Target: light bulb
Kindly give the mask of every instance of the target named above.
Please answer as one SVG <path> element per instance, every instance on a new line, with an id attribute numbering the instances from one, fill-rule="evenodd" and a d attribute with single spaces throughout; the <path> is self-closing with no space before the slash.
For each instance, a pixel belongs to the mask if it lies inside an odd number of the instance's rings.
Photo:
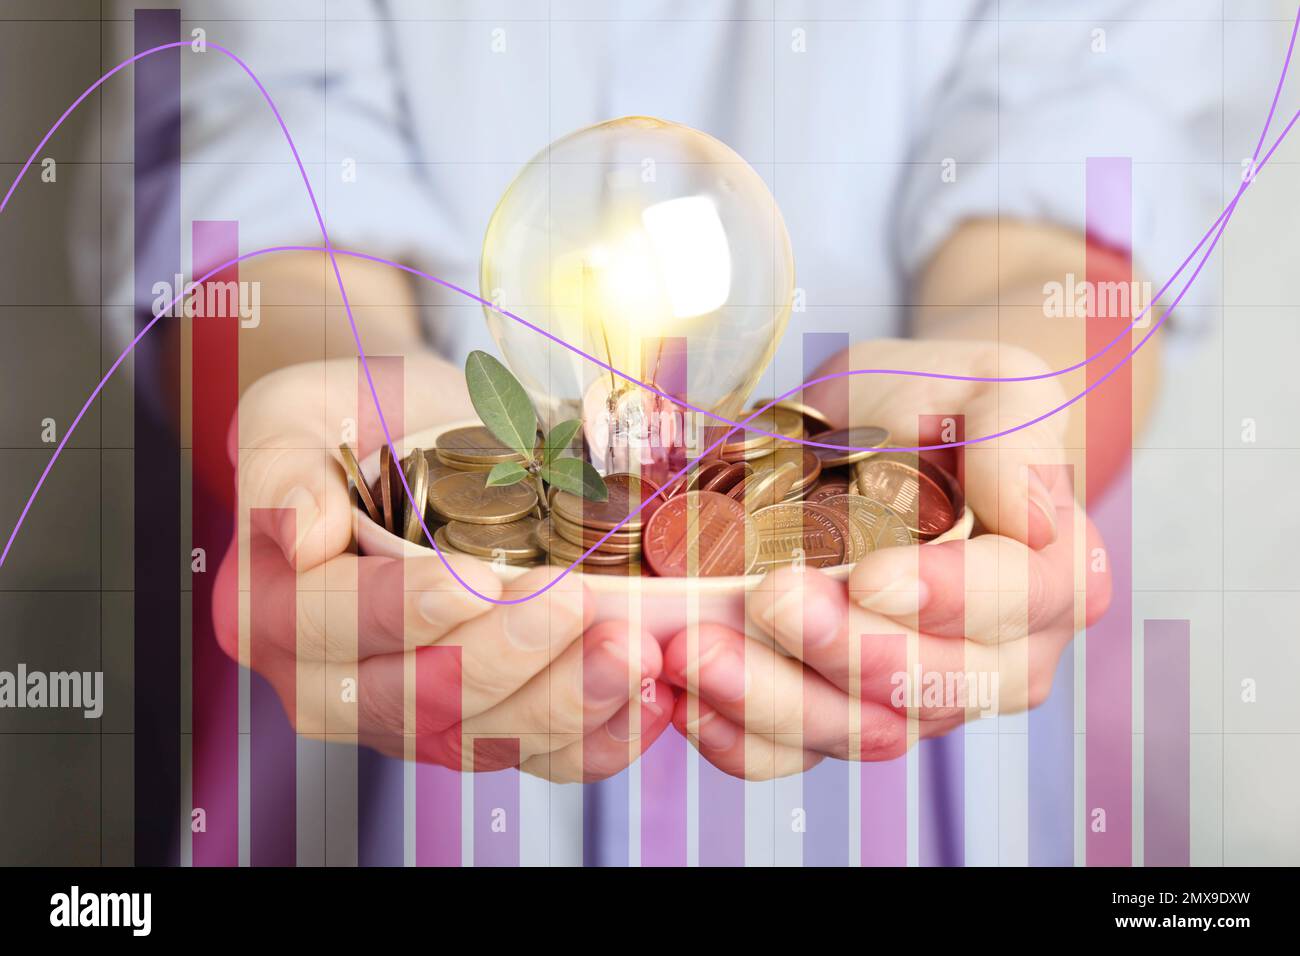
<path id="1" fill-rule="evenodd" d="M 485 309 L 488 325 L 505 359 L 533 398 L 547 428 L 568 418 L 582 418 L 593 462 L 603 473 L 674 461 L 699 447 L 702 424 L 682 410 L 681 401 L 732 419 L 738 418 L 756 381 L 772 357 L 788 321 L 794 288 L 794 268 L 787 231 L 774 199 L 760 175 L 734 151 L 711 136 L 682 125 L 648 117 L 626 117 L 582 129 L 555 142 L 532 159 L 508 187 L 489 222 L 482 255 L 481 294 L 486 299 L 677 400 L 668 402 L 491 309 Z"/>

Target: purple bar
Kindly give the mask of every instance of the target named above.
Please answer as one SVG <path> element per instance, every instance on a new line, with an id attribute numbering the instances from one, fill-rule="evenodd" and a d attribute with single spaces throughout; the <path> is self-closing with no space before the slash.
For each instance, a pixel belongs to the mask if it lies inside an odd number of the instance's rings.
<path id="1" fill-rule="evenodd" d="M 861 866 L 907 866 L 907 768 L 906 743 L 904 739 L 893 758 L 881 761 L 863 761 L 860 768 L 861 790 Z M 866 660 L 907 659 L 906 634 L 866 634 L 861 637 L 862 678 L 866 676 Z M 888 653 L 878 652 L 874 646 L 882 642 L 894 645 Z M 867 720 L 869 708 L 864 700 L 861 705 L 863 723 Z"/>
<path id="2" fill-rule="evenodd" d="M 400 867 L 404 861 L 404 799 L 400 762 L 364 745 L 358 754 L 358 865 Z M 369 563 L 362 563 L 358 571 L 358 660 L 381 652 L 371 645 L 374 639 L 359 623 L 380 616 L 377 607 L 401 607 L 405 599 L 403 580 Z M 395 442 L 404 434 L 404 356 L 370 356 L 369 361 L 380 406 Z M 358 360 L 358 456 L 362 460 L 379 451 L 386 438 L 364 372 Z M 358 727 L 363 738 L 395 734 L 392 727 Z M 363 679 L 362 696 L 371 694 Z"/>
<path id="3" fill-rule="evenodd" d="M 1190 622 L 1186 620 L 1146 620 L 1144 626 L 1144 725 L 1143 748 L 1144 784 L 1144 866 L 1190 866 Z"/>
<path id="4" fill-rule="evenodd" d="M 965 866 L 965 727 L 964 723 L 941 737 L 920 740 L 917 748 L 918 774 L 918 862 L 920 866 Z M 929 444 L 935 438 L 950 434 L 954 441 L 965 441 L 965 417 L 959 414 L 923 414 L 918 417 L 918 434 Z M 951 452 L 931 450 L 921 452 L 919 456 L 947 469 L 964 484 L 964 449 L 960 446 Z M 918 629 L 923 634 L 929 629 L 934 611 L 924 606 L 918 615 Z M 926 579 L 925 569 L 934 552 L 920 547 L 918 557 L 918 575 Z M 941 668 L 921 652 L 919 664 L 923 673 Z M 964 574 L 957 574 L 948 585 L 964 596 Z M 923 493 L 918 502 L 918 509 L 927 510 L 936 503 Z"/>
<path id="5" fill-rule="evenodd" d="M 249 583 L 250 631 L 250 799 L 250 861 L 253 866 L 294 866 L 296 862 L 296 736 L 293 725 L 296 708 L 296 665 L 283 661 L 281 648 L 294 645 L 296 637 L 296 570 L 285 560 L 276 535 L 289 532 L 286 522 L 297 519 L 293 509 L 254 508 L 250 510 L 250 560 Z M 282 700 L 276 689 L 264 675 L 273 674 L 288 699 Z"/>
<path id="6" fill-rule="evenodd" d="M 1106 548 L 1102 556 L 1088 555 L 1087 591 L 1091 595 L 1103 579 L 1094 569 L 1099 559 L 1107 564 L 1111 580 L 1111 601 L 1108 611 L 1086 631 L 1085 839 L 1088 866 L 1132 866 L 1132 486 L 1127 464 L 1132 445 L 1132 367 L 1127 361 L 1129 315 L 1105 316 L 1092 313 L 1101 297 L 1093 295 L 1094 308 L 1087 317 L 1086 346 L 1088 354 L 1097 354 L 1119 336 L 1119 343 L 1103 358 L 1087 365 L 1087 385 L 1098 387 L 1085 398 L 1086 504 Z M 1131 265 L 1116 268 L 1116 252 L 1124 256 L 1131 247 L 1131 161 L 1126 158 L 1088 158 L 1086 165 L 1087 280 L 1090 284 L 1131 279 Z"/>
<path id="7" fill-rule="evenodd" d="M 134 352 L 134 417 L 134 863 L 139 866 L 178 866 L 181 777 L 180 742 L 180 594 L 181 590 L 179 400 L 180 337 L 164 318 L 157 334 L 144 337 Z M 141 59 L 134 67 L 134 318 L 137 332 L 153 319 L 153 284 L 181 274 L 180 161 L 180 51 L 176 48 Z M 180 11 L 174 10 L 136 10 L 134 44 L 137 52 L 180 39 Z"/>
<path id="8" fill-rule="evenodd" d="M 807 827 L 803 843 L 803 866 L 847 866 L 850 858 L 850 815 L 849 798 L 851 765 L 844 761 L 828 759 L 803 775 L 803 799 Z M 831 358 L 849 349 L 849 333 L 836 331 L 812 331 L 802 335 L 802 365 L 804 381 L 814 378 L 818 370 Z M 822 386 L 819 396 L 823 411 L 837 424 L 853 424 L 849 399 L 849 379 L 845 378 Z M 846 725 L 850 714 L 847 700 L 842 718 Z"/>
<path id="9" fill-rule="evenodd" d="M 1074 656 L 1070 647 L 1061 655 L 1048 700 L 1028 713 L 1028 857 L 1030 866 L 1068 866 L 1074 863 L 1074 758 L 1075 746 L 1074 723 Z M 1038 474 L 1050 485 L 1057 479 L 1073 485 L 1073 465 L 1037 465 Z M 1029 672 L 1045 664 L 1044 658 L 1053 652 L 1039 642 L 1029 641 Z M 1072 555 L 1074 530 L 1072 523 L 1062 521 L 1058 527 L 1058 543 Z M 1060 475 L 1053 475 L 1053 469 L 1059 469 Z"/>
<path id="10" fill-rule="evenodd" d="M 511 769 L 476 772 L 474 780 L 474 866 L 479 867 L 518 867 L 520 860 L 520 790 L 519 771 L 512 768 L 519 763 L 519 741 L 515 739 L 475 739 L 474 756 L 476 770 L 481 766 L 493 768 L 506 764 L 512 765 Z"/>

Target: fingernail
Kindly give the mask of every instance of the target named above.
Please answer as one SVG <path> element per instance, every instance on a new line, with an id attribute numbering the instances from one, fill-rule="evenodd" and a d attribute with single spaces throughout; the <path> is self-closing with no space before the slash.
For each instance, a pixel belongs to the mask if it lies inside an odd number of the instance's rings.
<path id="1" fill-rule="evenodd" d="M 584 699 L 587 703 L 596 704 L 626 699 L 629 694 L 630 683 L 627 651 L 625 647 L 614 641 L 601 642 L 595 652 L 584 655 L 581 677 Z"/>
<path id="2" fill-rule="evenodd" d="M 718 719 L 718 713 L 710 711 L 700 717 L 694 730 L 694 735 L 702 746 L 711 750 L 726 750 L 733 746 L 737 738 L 736 729 L 727 720 Z"/>
<path id="3" fill-rule="evenodd" d="M 927 585 L 916 576 L 908 574 L 896 579 L 886 587 L 858 598 L 858 604 L 866 610 L 887 616 L 894 617 L 917 613 L 925 606 L 929 598 Z"/>
<path id="4" fill-rule="evenodd" d="M 1046 522 L 1049 532 L 1048 540 L 1043 542 L 1043 546 L 1055 542 L 1058 534 L 1056 511 L 1050 493 L 1042 479 L 1032 467 L 1028 472 L 1028 494 L 1030 503 L 1040 511 Z"/>
<path id="5" fill-rule="evenodd" d="M 747 688 L 747 673 L 743 657 L 732 649 L 727 641 L 719 641 L 700 654 L 699 683 L 702 694 L 710 698 L 727 702 L 734 702 L 744 698 Z"/>
<path id="6" fill-rule="evenodd" d="M 277 508 L 286 512 L 281 516 L 277 530 L 280 545 L 287 559 L 291 562 L 295 561 L 300 547 L 319 515 L 319 509 L 314 496 L 305 487 L 295 486 L 281 500 Z"/>

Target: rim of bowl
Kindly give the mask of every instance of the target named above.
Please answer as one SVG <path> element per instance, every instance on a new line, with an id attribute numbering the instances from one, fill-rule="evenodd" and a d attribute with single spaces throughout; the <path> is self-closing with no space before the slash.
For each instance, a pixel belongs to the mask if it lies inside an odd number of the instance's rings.
<path id="1" fill-rule="evenodd" d="M 625 576 L 610 574 L 583 574 L 583 582 L 594 591 L 626 591 L 630 585 L 651 591 L 677 592 L 688 583 L 691 588 L 704 592 L 732 592 L 738 589 L 752 590 L 766 575 L 762 574 L 692 577 Z M 405 540 L 372 520 L 358 501 L 351 506 L 357 521 L 357 543 L 363 553 L 426 557 L 436 552 L 424 544 Z M 462 420 L 442 424 L 414 432 L 395 440 L 394 444 L 403 457 L 413 448 L 434 449 L 437 437 L 447 431 L 481 424 L 475 420 Z M 974 525 L 974 515 L 968 505 L 953 528 L 930 543 L 969 538 Z M 363 476 L 369 485 L 378 477 L 379 450 L 359 462 Z M 513 581 L 531 569 L 532 565 L 502 565 L 495 568 L 497 575 L 505 582 Z M 823 573 L 836 580 L 846 580 L 855 565 L 849 564 L 823 569 Z M 382 550 L 364 548 L 367 538 L 382 545 Z"/>

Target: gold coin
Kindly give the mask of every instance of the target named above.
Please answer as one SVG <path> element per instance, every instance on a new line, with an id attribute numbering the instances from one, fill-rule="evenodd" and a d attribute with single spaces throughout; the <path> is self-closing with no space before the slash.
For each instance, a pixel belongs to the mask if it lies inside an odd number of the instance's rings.
<path id="1" fill-rule="evenodd" d="M 521 562 L 539 556 L 541 551 L 535 536 L 539 522 L 530 515 L 514 522 L 487 525 L 453 521 L 445 525 L 445 537 L 455 547 L 464 552 L 487 559 L 494 559 L 501 555 L 507 562 Z"/>
<path id="2" fill-rule="evenodd" d="M 538 524 L 535 534 L 538 543 L 555 562 L 566 564 L 570 564 L 582 558 L 587 549 L 568 541 L 554 531 L 550 519 L 545 519 Z M 583 564 L 596 565 L 626 565 L 634 559 L 632 554 L 610 554 L 594 552 L 583 560 Z"/>
<path id="3" fill-rule="evenodd" d="M 843 507 L 850 519 L 859 523 L 872 539 L 875 550 L 899 546 L 910 546 L 916 543 L 917 539 L 907 526 L 903 518 L 886 505 L 876 500 L 859 495 L 845 494 L 826 499 L 825 506 Z"/>
<path id="4" fill-rule="evenodd" d="M 750 462 L 756 472 L 776 469 L 788 463 L 792 463 L 798 466 L 799 470 L 789 491 L 798 492 L 810 488 L 818 479 L 822 472 L 822 464 L 820 459 L 811 449 L 798 446 L 780 446 L 768 457 Z"/>
<path id="5" fill-rule="evenodd" d="M 524 481 L 512 485 L 486 487 L 486 474 L 475 472 L 464 472 L 445 477 L 434 483 L 429 492 L 430 506 L 448 521 L 455 520 L 478 524 L 501 524 L 519 520 L 529 514 L 537 503 L 537 495 L 531 484 Z"/>
<path id="6" fill-rule="evenodd" d="M 409 456 L 405 474 L 407 484 L 410 490 L 410 499 L 406 501 L 406 518 L 404 528 L 404 536 L 407 541 L 418 542 L 424 534 L 421 521 L 425 504 L 427 500 L 429 471 L 426 459 L 421 449 L 417 449 Z"/>
<path id="7" fill-rule="evenodd" d="M 662 499 L 658 498 L 658 486 L 647 479 L 628 474 L 619 473 L 607 476 L 605 480 L 608 496 L 604 502 L 591 501 L 563 490 L 551 496 L 551 507 L 573 525 L 604 531 L 619 527 L 620 531 L 639 532 L 647 520 L 662 503 Z"/>
<path id="8" fill-rule="evenodd" d="M 436 449 L 440 458 L 450 464 L 456 462 L 473 465 L 492 465 L 505 461 L 522 459 L 514 450 L 506 446 L 485 426 L 480 425 L 453 429 L 443 432 L 436 440 Z"/>
<path id="9" fill-rule="evenodd" d="M 394 507 L 393 479 L 394 465 L 389 445 L 385 442 L 380 449 L 379 465 L 380 471 L 379 479 L 380 501 L 385 529 L 391 532 L 395 531 L 396 527 Z"/>
<path id="10" fill-rule="evenodd" d="M 339 449 L 349 483 L 355 490 L 360 501 L 371 520 L 378 524 L 383 524 L 383 517 L 366 483 L 359 464 L 351 447 L 345 443 L 340 445 Z"/>
<path id="11" fill-rule="evenodd" d="M 467 554 L 451 544 L 447 537 L 446 530 L 446 526 L 440 526 L 434 531 L 433 538 L 439 550 L 448 554 Z"/>
<path id="12" fill-rule="evenodd" d="M 641 547 L 641 537 L 640 532 L 630 534 L 622 531 L 614 532 L 604 542 L 600 541 L 605 532 L 595 529 L 584 528 L 569 521 L 558 510 L 553 510 L 550 516 L 554 532 L 569 542 L 586 550 L 588 547 L 597 546 L 598 551 L 613 553 L 632 553 L 639 552 Z"/>
<path id="13" fill-rule="evenodd" d="M 429 482 L 430 486 L 439 479 L 453 474 L 458 470 L 446 464 L 439 459 L 435 449 L 424 449 L 424 455 L 429 471 Z"/>
<path id="14" fill-rule="evenodd" d="M 756 472 L 747 477 L 730 492 L 730 496 L 743 503 L 748 512 L 780 502 L 789 493 L 801 471 L 799 464 L 789 461 L 773 469 Z"/>
<path id="15" fill-rule="evenodd" d="M 823 443 L 862 449 L 857 451 L 811 446 L 822 462 L 824 468 L 836 467 L 864 460 L 875 454 L 874 449 L 884 446 L 890 441 L 890 434 L 886 429 L 874 426 L 858 426 L 819 433 L 811 436 L 812 440 Z"/>
<path id="16" fill-rule="evenodd" d="M 849 545 L 846 549 L 845 564 L 854 564 L 876 549 L 876 537 L 874 529 L 874 512 L 870 510 L 876 503 L 851 494 L 844 494 L 824 498 L 815 505 L 833 514 L 847 528 L 849 536 Z"/>
<path id="17" fill-rule="evenodd" d="M 820 410 L 792 398 L 786 398 L 777 402 L 773 407 L 777 409 L 787 410 L 801 416 L 804 420 L 804 434 L 830 429 L 834 426 L 827 416 Z M 769 404 L 772 400 L 768 397 L 754 402 L 752 407 L 761 407 Z"/>
<path id="18" fill-rule="evenodd" d="M 831 567 L 843 563 L 846 545 L 845 535 L 832 515 L 805 503 L 791 504 L 782 503 L 758 510 L 752 517 L 757 537 L 757 550 L 749 569 L 750 573 L 760 573 L 774 567 L 792 563 L 801 557 L 807 567 L 820 568 Z"/>
<path id="19" fill-rule="evenodd" d="M 495 466 L 490 463 L 478 464 L 454 459 L 444 455 L 440 450 L 435 452 L 438 463 L 443 467 L 452 471 L 476 473 L 487 473 Z"/>

